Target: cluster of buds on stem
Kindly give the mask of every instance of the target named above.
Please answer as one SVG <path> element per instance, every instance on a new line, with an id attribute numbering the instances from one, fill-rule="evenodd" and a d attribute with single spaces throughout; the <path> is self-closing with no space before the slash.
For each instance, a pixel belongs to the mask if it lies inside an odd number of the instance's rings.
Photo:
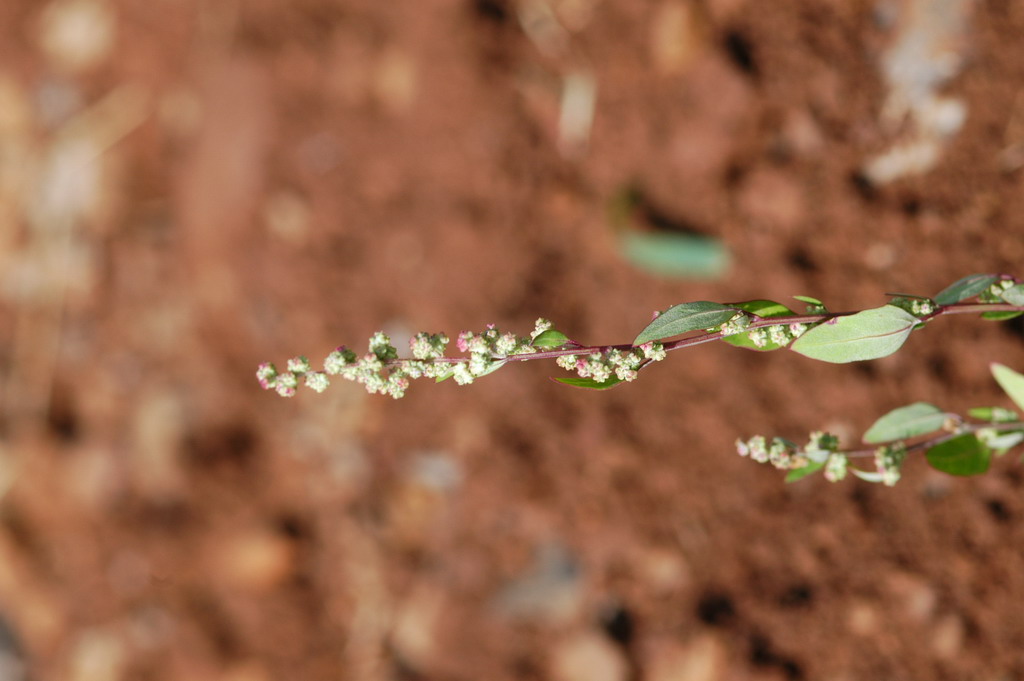
<path id="1" fill-rule="evenodd" d="M 306 357 L 301 356 L 289 360 L 285 371 L 280 371 L 271 363 L 260 364 L 255 375 L 263 389 L 274 390 L 284 397 L 292 397 L 301 383 L 318 392 L 325 390 L 334 376 L 362 384 L 370 394 L 385 394 L 397 399 L 403 397 L 413 379 L 432 378 L 439 381 L 452 377 L 460 385 L 470 384 L 477 378 L 490 373 L 503 366 L 509 357 L 536 353 L 535 340 L 552 326 L 550 321 L 538 319 L 532 334 L 527 337 L 501 331 L 491 324 L 481 333 L 463 332 L 456 339 L 457 346 L 467 357 L 445 357 L 449 339 L 445 334 L 418 333 L 409 340 L 411 359 L 400 358 L 389 337 L 384 332 L 377 332 L 370 338 L 368 350 L 362 357 L 344 346 L 339 347 L 326 357 L 322 371 L 315 371 Z"/>
<path id="2" fill-rule="evenodd" d="M 662 361 L 666 356 L 666 351 L 660 343 L 651 342 L 626 350 L 613 348 L 593 351 L 583 355 L 571 354 L 559 356 L 555 362 L 566 371 L 574 371 L 582 378 L 589 378 L 599 383 L 603 383 L 615 378 L 621 381 L 634 381 L 637 377 L 639 368 L 647 362 Z"/>
<path id="3" fill-rule="evenodd" d="M 769 444 L 765 437 L 759 435 L 747 440 L 738 439 L 735 444 L 738 453 L 760 463 L 768 463 L 776 468 L 784 470 L 797 470 L 812 466 L 825 468 L 825 477 L 835 483 L 846 476 L 847 460 L 846 456 L 838 451 L 838 437 L 818 430 L 809 434 L 808 443 L 802 447 L 782 438 L 773 438 Z"/>
<path id="4" fill-rule="evenodd" d="M 994 282 L 984 291 L 979 296 L 979 301 L 987 303 L 997 303 L 1003 301 L 1002 294 L 1014 286 L 1016 281 L 1012 278 L 1006 278 L 1004 277 Z"/>
<path id="5" fill-rule="evenodd" d="M 801 336 L 808 329 L 807 325 L 800 323 L 792 323 L 790 324 L 779 324 L 766 327 L 760 327 L 749 331 L 748 336 L 755 346 L 759 348 L 764 348 L 770 343 L 780 346 L 786 346 L 792 341 Z"/>
<path id="6" fill-rule="evenodd" d="M 893 444 L 882 446 L 876 450 L 874 459 L 876 470 L 880 477 L 883 484 L 887 486 L 894 486 L 901 478 L 901 468 L 907 454 L 907 447 L 901 442 Z"/>

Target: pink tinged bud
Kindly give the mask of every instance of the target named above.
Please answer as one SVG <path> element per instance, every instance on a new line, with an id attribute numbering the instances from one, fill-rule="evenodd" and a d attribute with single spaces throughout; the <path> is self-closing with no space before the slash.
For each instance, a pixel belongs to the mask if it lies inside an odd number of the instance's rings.
<path id="1" fill-rule="evenodd" d="M 272 363 L 261 363 L 257 369 L 256 376 L 262 388 L 266 390 L 273 388 L 276 382 L 277 373 L 276 369 Z"/>

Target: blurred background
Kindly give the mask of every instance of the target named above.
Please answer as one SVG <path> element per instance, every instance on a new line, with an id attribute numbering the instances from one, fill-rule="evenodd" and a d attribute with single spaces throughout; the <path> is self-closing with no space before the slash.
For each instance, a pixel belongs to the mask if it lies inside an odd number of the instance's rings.
<path id="1" fill-rule="evenodd" d="M 944 318 L 910 339 L 901 353 L 873 363 L 825 366 L 786 352 L 761 354 L 717 344 L 677 353 L 635 382 L 600 394 L 552 384 L 553 364 L 523 363 L 471 385 L 416 385 L 400 403 L 345 384 L 286 400 L 258 388 L 255 366 L 305 353 L 316 362 L 342 342 L 359 349 L 377 328 L 399 340 L 419 330 L 454 334 L 490 323 L 526 334 L 540 315 L 582 343 L 628 342 L 653 311 L 683 301 L 816 296 L 838 310 L 880 306 L 887 291 L 930 295 L 970 272 L 1024 272 L 1024 4 L 994 0 L 291 0 L 4 0 L 0 11 L 0 680 L 425 680 L 684 681 L 917 678 L 992 681 L 1024 680 L 1024 473 L 1013 455 L 976 480 L 944 477 L 911 460 L 897 488 L 809 479 L 797 484 L 735 455 L 732 441 L 761 433 L 800 441 L 817 428 L 855 439 L 881 413 L 921 399 L 954 411 L 1006 401 L 987 371 L 992 360 L 1023 369 L 1022 324 Z"/>

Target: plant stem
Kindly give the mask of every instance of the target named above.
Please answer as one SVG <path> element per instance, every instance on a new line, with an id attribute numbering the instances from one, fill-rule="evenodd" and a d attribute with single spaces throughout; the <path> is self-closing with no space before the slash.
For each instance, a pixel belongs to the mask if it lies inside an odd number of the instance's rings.
<path id="1" fill-rule="evenodd" d="M 974 433 L 986 429 L 992 429 L 1003 431 L 1024 430 L 1024 421 L 1015 421 L 1017 422 L 977 424 L 963 424 L 958 426 L 955 432 L 947 433 L 907 446 L 907 454 L 914 451 L 925 450 L 966 433 Z M 841 450 L 837 452 L 845 455 L 849 458 L 862 458 L 873 457 L 878 447 L 869 449 L 849 450 Z M 881 447 L 892 442 L 879 444 Z"/>
<path id="2" fill-rule="evenodd" d="M 496 359 L 501 361 L 512 362 L 552 359 L 568 355 L 588 355 L 595 352 L 606 353 L 611 350 L 628 351 L 636 347 L 632 343 L 587 346 L 569 340 L 565 347 L 532 353 L 518 354 Z M 766 318 L 756 318 L 750 322 L 745 331 L 780 325 L 797 324 L 814 325 L 827 322 L 837 318 L 856 314 L 861 311 L 845 311 L 815 314 L 791 315 Z M 959 303 L 945 306 L 938 306 L 935 311 L 920 318 L 922 324 L 943 315 L 967 314 L 989 312 L 1020 311 L 1024 312 L 1024 307 L 1007 303 Z M 663 343 L 663 347 L 666 352 L 691 347 L 729 337 L 719 331 L 711 333 L 703 333 Z M 467 361 L 461 357 L 442 357 L 427 361 L 452 364 Z M 398 359 L 389 361 L 389 366 L 408 360 Z M 645 361 L 640 368 L 647 366 L 649 362 Z"/>

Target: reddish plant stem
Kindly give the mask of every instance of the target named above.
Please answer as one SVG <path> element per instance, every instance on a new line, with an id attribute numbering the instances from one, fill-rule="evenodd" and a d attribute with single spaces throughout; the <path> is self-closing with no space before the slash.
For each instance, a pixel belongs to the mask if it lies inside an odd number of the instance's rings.
<path id="1" fill-rule="evenodd" d="M 992 429 L 1000 431 L 1024 430 L 1024 421 L 1015 421 L 1017 422 L 976 424 L 962 424 L 958 426 L 956 431 L 931 438 L 907 446 L 906 450 L 908 454 L 915 451 L 925 450 L 967 433 L 974 433 L 986 429 Z M 836 453 L 843 454 L 849 458 L 861 458 L 874 457 L 877 448 L 900 441 L 882 443 L 872 449 L 846 450 L 840 450 Z"/>
<path id="2" fill-rule="evenodd" d="M 533 353 L 512 355 L 499 360 L 511 362 L 551 359 L 567 355 L 588 355 L 592 353 L 605 353 L 612 350 L 628 351 L 638 347 L 630 343 L 621 344 L 588 346 L 569 341 L 567 347 Z M 861 311 L 846 311 L 830 313 L 793 315 L 766 318 L 756 318 L 746 327 L 744 333 L 751 330 L 779 325 L 799 324 L 812 325 L 828 322 L 837 318 L 856 314 Z M 938 306 L 935 311 L 920 318 L 922 324 L 943 315 L 967 314 L 989 312 L 1024 311 L 1024 307 L 1005 303 L 958 303 L 945 306 Z M 663 343 L 663 347 L 666 352 L 690 347 L 719 340 L 728 337 L 719 332 L 701 334 Z M 441 357 L 429 361 L 440 363 L 457 363 L 467 361 L 465 357 Z M 406 359 L 390 360 L 389 364 L 400 363 Z M 648 365 L 650 361 L 645 361 L 641 368 Z"/>

